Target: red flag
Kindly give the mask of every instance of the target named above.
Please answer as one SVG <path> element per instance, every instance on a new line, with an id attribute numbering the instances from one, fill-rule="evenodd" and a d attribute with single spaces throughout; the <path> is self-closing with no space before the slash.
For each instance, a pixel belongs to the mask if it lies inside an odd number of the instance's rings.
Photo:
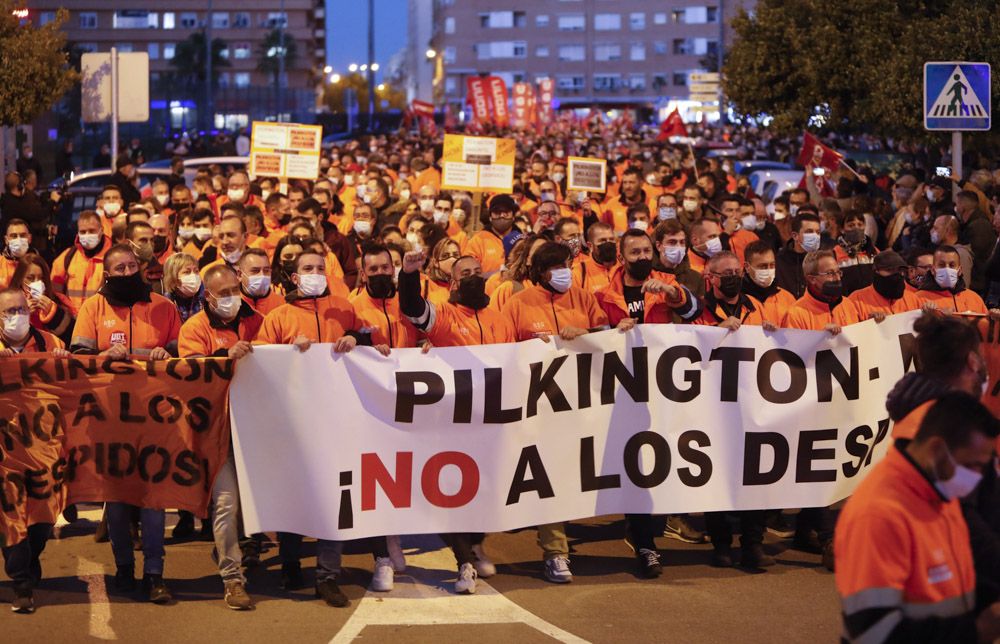
<path id="1" fill-rule="evenodd" d="M 414 114 L 422 118 L 434 118 L 434 105 L 431 103 L 415 99 L 411 101 L 411 108 Z"/>
<path id="2" fill-rule="evenodd" d="M 673 136 L 688 137 L 688 131 L 679 113 L 678 109 L 675 108 L 664 120 L 661 124 L 659 133 L 656 140 L 661 142 L 667 140 Z"/>
<path id="3" fill-rule="evenodd" d="M 538 103 L 539 123 L 546 124 L 551 120 L 552 114 L 552 101 L 554 93 L 554 81 L 550 78 L 543 78 L 538 80 Z"/>
<path id="4" fill-rule="evenodd" d="M 798 187 L 807 188 L 806 181 L 813 180 L 815 191 L 822 196 L 831 196 L 835 193 L 833 187 L 827 176 L 836 172 L 844 157 L 842 154 L 828 147 L 812 134 L 805 132 L 804 136 L 803 147 L 797 160 L 799 165 L 804 166 L 805 173 Z M 823 169 L 823 174 L 816 174 L 816 169 Z"/>
<path id="5" fill-rule="evenodd" d="M 502 78 L 494 76 L 487 77 L 488 85 L 488 89 L 491 99 L 491 104 L 493 108 L 493 119 L 495 124 L 499 127 L 507 127 L 510 123 L 510 118 L 508 108 L 508 101 L 506 84 Z"/>
<path id="6" fill-rule="evenodd" d="M 491 114 L 490 97 L 486 85 L 486 79 L 481 77 L 467 77 L 467 102 L 471 105 L 475 122 L 482 124 L 491 121 Z"/>

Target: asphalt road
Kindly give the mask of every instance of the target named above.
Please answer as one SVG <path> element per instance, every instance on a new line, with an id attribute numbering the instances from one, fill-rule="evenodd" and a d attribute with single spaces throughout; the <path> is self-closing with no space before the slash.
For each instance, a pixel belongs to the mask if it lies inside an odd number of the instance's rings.
<path id="1" fill-rule="evenodd" d="M 347 609 L 330 608 L 314 598 L 312 588 L 290 593 L 280 590 L 276 547 L 263 554 L 262 566 L 248 572 L 248 589 L 257 604 L 252 612 L 233 612 L 222 602 L 222 584 L 210 558 L 212 544 L 203 541 L 167 542 L 166 576 L 177 601 L 166 607 L 143 603 L 110 592 L 114 571 L 110 545 L 92 541 L 93 523 L 84 520 L 61 530 L 62 538 L 51 540 L 42 558 L 45 579 L 35 593 L 37 611 L 33 616 L 0 611 L 0 642 L 77 642 L 87 640 L 118 640 L 151 644 L 159 642 L 344 642 L 348 641 L 526 643 L 551 641 L 578 642 L 832 642 L 840 635 L 839 608 L 832 575 L 819 565 L 819 557 L 785 549 L 788 544 L 768 537 L 766 549 L 778 559 L 778 565 L 759 575 L 735 569 L 718 570 L 708 565 L 711 548 L 660 539 L 665 570 L 661 579 L 638 579 L 631 551 L 623 541 L 624 523 L 619 515 L 570 524 L 574 583 L 558 587 L 543 580 L 534 529 L 489 536 L 485 550 L 498 566 L 498 576 L 479 582 L 476 596 L 455 596 L 451 591 L 455 576 L 454 559 L 436 536 L 403 537 L 408 572 L 396 575 L 396 588 L 390 593 L 367 592 L 373 562 L 369 554 L 346 554 L 342 587 L 352 602 Z M 309 582 L 315 560 L 308 541 L 303 565 Z M 0 602 L 9 602 L 13 595 L 6 577 L 1 575 Z M 84 517 L 98 516 L 98 510 L 88 510 Z"/>

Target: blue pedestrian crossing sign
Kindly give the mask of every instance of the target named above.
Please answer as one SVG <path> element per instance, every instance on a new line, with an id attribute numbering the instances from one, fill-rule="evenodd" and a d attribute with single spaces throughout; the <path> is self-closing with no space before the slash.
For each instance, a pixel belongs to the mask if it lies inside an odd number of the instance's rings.
<path id="1" fill-rule="evenodd" d="M 929 62 L 924 64 L 924 129 L 953 131 L 974 130 L 989 130 L 991 126 L 991 71 L 989 63 L 955 62 Z"/>

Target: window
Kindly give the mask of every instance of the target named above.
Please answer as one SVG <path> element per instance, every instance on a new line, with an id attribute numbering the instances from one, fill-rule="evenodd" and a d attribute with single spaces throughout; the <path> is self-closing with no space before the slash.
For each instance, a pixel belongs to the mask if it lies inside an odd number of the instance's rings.
<path id="1" fill-rule="evenodd" d="M 443 56 L 443 60 L 445 64 L 451 64 L 455 63 L 457 53 L 456 52 L 456 48 L 453 46 L 449 46 L 444 49 Z"/>
<path id="2" fill-rule="evenodd" d="M 73 46 L 82 53 L 93 53 L 98 51 L 98 47 L 96 43 L 77 43 Z"/>
<path id="3" fill-rule="evenodd" d="M 687 86 L 688 72 L 673 72 L 673 85 L 678 86 Z"/>
<path id="4" fill-rule="evenodd" d="M 718 7 L 706 7 L 706 22 L 713 23 L 718 22 Z"/>
<path id="5" fill-rule="evenodd" d="M 445 20 L 445 34 L 455 34 L 455 17 L 447 17 Z"/>
<path id="6" fill-rule="evenodd" d="M 230 72 L 223 72 L 218 74 L 218 86 L 221 88 L 225 88 L 229 87 L 230 83 Z"/>
<path id="7" fill-rule="evenodd" d="M 158 12 L 151 12 L 144 10 L 117 10 L 113 16 L 113 29 L 137 29 L 158 28 Z"/>
<path id="8" fill-rule="evenodd" d="M 660 12 L 658 13 L 654 13 L 653 19 L 654 25 L 665 25 L 668 21 L 666 13 Z"/>
<path id="9" fill-rule="evenodd" d="M 666 55 L 668 52 L 668 44 L 664 41 L 656 41 L 653 43 L 654 53 L 657 55 Z"/>
<path id="10" fill-rule="evenodd" d="M 527 45 L 524 41 L 513 43 L 513 58 L 527 58 Z"/>
<path id="11" fill-rule="evenodd" d="M 147 50 L 148 56 L 150 60 L 155 60 L 159 58 L 160 51 L 160 47 L 159 43 L 148 43 Z"/>
<path id="12" fill-rule="evenodd" d="M 493 12 L 479 13 L 480 23 L 480 27 L 493 29 L 500 28 L 510 28 L 515 26 L 515 13 L 519 13 L 523 22 L 524 16 L 524 12 L 503 11 L 497 11 Z"/>
<path id="13" fill-rule="evenodd" d="M 622 86 L 621 74 L 594 74 L 594 91 L 600 91 L 605 90 L 612 91 L 619 90 Z"/>
<path id="14" fill-rule="evenodd" d="M 230 24 L 230 18 L 228 12 L 212 12 L 211 24 L 213 29 L 228 29 Z"/>
<path id="15" fill-rule="evenodd" d="M 676 55 L 717 55 L 718 45 L 717 41 L 704 38 L 694 38 L 692 39 L 675 39 L 673 42 L 673 53 Z"/>
<path id="16" fill-rule="evenodd" d="M 251 25 L 251 18 L 249 12 L 238 12 L 234 14 L 231 27 L 236 28 L 249 28 Z"/>
<path id="17" fill-rule="evenodd" d="M 535 26 L 539 28 L 544 28 L 549 26 L 549 15 L 545 14 L 541 14 L 536 16 L 535 21 Z"/>
<path id="18" fill-rule="evenodd" d="M 175 55 L 175 49 L 176 45 L 173 43 L 163 43 L 163 59 L 168 60 L 173 59 Z"/>
<path id="19" fill-rule="evenodd" d="M 607 30 L 621 30 L 621 14 L 599 14 L 594 15 L 594 29 L 598 31 Z"/>
<path id="20" fill-rule="evenodd" d="M 629 88 L 632 90 L 646 90 L 646 79 L 645 74 L 630 74 L 628 81 Z"/>
<path id="21" fill-rule="evenodd" d="M 220 57 L 223 59 L 228 60 L 230 56 L 230 50 L 228 46 L 227 47 L 223 47 L 219 52 Z"/>
<path id="22" fill-rule="evenodd" d="M 535 53 L 536 57 L 544 58 L 549 56 L 550 51 L 548 46 L 538 46 Z"/>
<path id="23" fill-rule="evenodd" d="M 690 24 L 701 24 L 718 22 L 718 7 L 694 6 L 696 7 L 679 8 L 673 10 L 674 21 L 679 23 Z"/>
<path id="24" fill-rule="evenodd" d="M 98 29 L 98 18 L 96 12 L 81 12 L 79 15 L 79 29 Z"/>
<path id="25" fill-rule="evenodd" d="M 584 45 L 560 45 L 558 51 L 558 56 L 560 61 L 584 61 L 586 58 L 585 49 Z"/>
<path id="26" fill-rule="evenodd" d="M 653 88 L 659 90 L 667 85 L 667 80 L 666 75 L 662 74 L 655 74 L 653 77 Z"/>
<path id="27" fill-rule="evenodd" d="M 527 44 L 522 41 L 498 41 L 496 42 L 480 43 L 475 46 L 477 54 L 477 59 L 482 60 L 510 58 L 525 58 L 527 55 Z"/>
<path id="28" fill-rule="evenodd" d="M 181 28 L 189 29 L 198 28 L 198 17 L 196 13 L 190 12 L 180 13 L 180 24 Z"/>
<path id="29" fill-rule="evenodd" d="M 556 85 L 557 89 L 567 91 L 565 90 L 576 91 L 583 90 L 585 87 L 585 77 L 580 75 L 560 75 L 556 77 Z"/>
<path id="30" fill-rule="evenodd" d="M 635 61 L 644 61 L 646 58 L 646 48 L 644 43 L 636 43 L 631 45 L 630 50 L 630 60 Z"/>
<path id="31" fill-rule="evenodd" d="M 646 22 L 645 13 L 639 13 L 631 13 L 629 19 L 630 29 L 633 31 L 645 30 Z"/>
<path id="32" fill-rule="evenodd" d="M 447 94 L 455 94 L 457 87 L 457 82 L 455 76 L 448 76 L 445 80 L 445 90 Z"/>
<path id="33" fill-rule="evenodd" d="M 690 44 L 688 40 L 684 39 L 675 39 L 673 42 L 673 55 L 685 55 L 689 54 Z"/>
<path id="34" fill-rule="evenodd" d="M 232 45 L 232 54 L 234 59 L 248 59 L 251 55 L 251 44 L 247 42 L 239 42 Z"/>
<path id="35" fill-rule="evenodd" d="M 168 30 L 175 29 L 175 24 L 176 16 L 174 12 L 164 12 L 163 17 L 163 29 Z"/>
<path id="36" fill-rule="evenodd" d="M 527 16 L 525 12 L 514 11 L 514 28 L 523 28 L 527 27 Z"/>
<path id="37" fill-rule="evenodd" d="M 585 17 L 581 14 L 576 14 L 572 15 L 567 15 L 559 16 L 558 21 L 558 29 L 561 31 L 583 31 L 585 28 Z"/>
<path id="38" fill-rule="evenodd" d="M 245 88 L 250 86 L 250 72 L 238 72 L 234 74 L 234 86 L 238 88 Z"/>
<path id="39" fill-rule="evenodd" d="M 280 28 L 287 28 L 288 24 L 287 19 L 287 13 L 281 12 L 270 12 L 264 26 L 271 29 Z M 237 86 L 239 86 L 237 80 Z"/>
<path id="40" fill-rule="evenodd" d="M 117 43 L 114 45 L 119 53 L 130 53 L 134 51 L 133 44 L 131 43 Z"/>
<path id="41" fill-rule="evenodd" d="M 621 60 L 621 46 L 617 44 L 599 44 L 594 46 L 594 57 L 596 61 L 612 61 Z"/>
<path id="42" fill-rule="evenodd" d="M 54 21 L 56 16 L 55 12 L 48 11 L 46 12 L 41 12 L 39 15 L 39 26 L 43 26 L 50 23 Z"/>

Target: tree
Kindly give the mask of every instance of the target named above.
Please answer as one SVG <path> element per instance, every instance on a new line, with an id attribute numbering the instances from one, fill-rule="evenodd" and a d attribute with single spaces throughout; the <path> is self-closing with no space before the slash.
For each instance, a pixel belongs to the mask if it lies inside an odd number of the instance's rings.
<path id="1" fill-rule="evenodd" d="M 867 132 L 910 140 L 927 139 L 933 136 L 923 130 L 922 63 L 937 60 L 994 61 L 1000 59 L 1000 41 L 994 37 L 1000 27 L 1000 0 L 837 0 L 759 0 L 752 15 L 741 8 L 731 23 L 736 38 L 724 61 L 724 93 L 737 112 L 750 116 L 773 116 L 772 127 L 783 133 L 798 132 L 811 123 L 842 132 Z"/>
<path id="2" fill-rule="evenodd" d="M 206 73 L 206 62 L 205 55 L 206 45 L 204 32 L 197 32 L 192 34 L 189 38 L 177 44 L 174 56 L 170 63 L 175 71 L 166 78 L 166 85 L 176 91 L 185 91 L 189 93 L 204 92 Z M 225 40 L 213 38 L 211 43 L 212 51 L 212 86 L 217 87 L 220 70 L 230 66 L 229 60 L 222 55 L 228 46 Z"/>
<path id="3" fill-rule="evenodd" d="M 351 104 L 357 104 L 359 112 L 367 113 L 369 104 L 367 79 L 364 74 L 354 73 L 343 76 L 337 83 L 327 84 L 324 89 L 323 102 L 332 113 L 341 113 L 347 111 L 346 101 L 348 88 L 353 93 Z M 401 110 L 406 107 L 406 95 L 404 91 L 390 81 L 380 85 L 382 89 L 376 88 L 376 112 L 385 109 L 396 109 Z M 382 100 L 388 101 L 386 108 L 382 107 Z"/>
<path id="4" fill-rule="evenodd" d="M 284 70 L 287 72 L 297 64 L 297 46 L 293 38 L 286 31 L 282 42 L 282 29 L 273 29 L 266 36 L 259 49 L 259 57 L 257 70 L 273 77 L 275 86 L 277 86 L 279 81 L 278 76 L 280 68 L 279 60 L 284 57 Z"/>

